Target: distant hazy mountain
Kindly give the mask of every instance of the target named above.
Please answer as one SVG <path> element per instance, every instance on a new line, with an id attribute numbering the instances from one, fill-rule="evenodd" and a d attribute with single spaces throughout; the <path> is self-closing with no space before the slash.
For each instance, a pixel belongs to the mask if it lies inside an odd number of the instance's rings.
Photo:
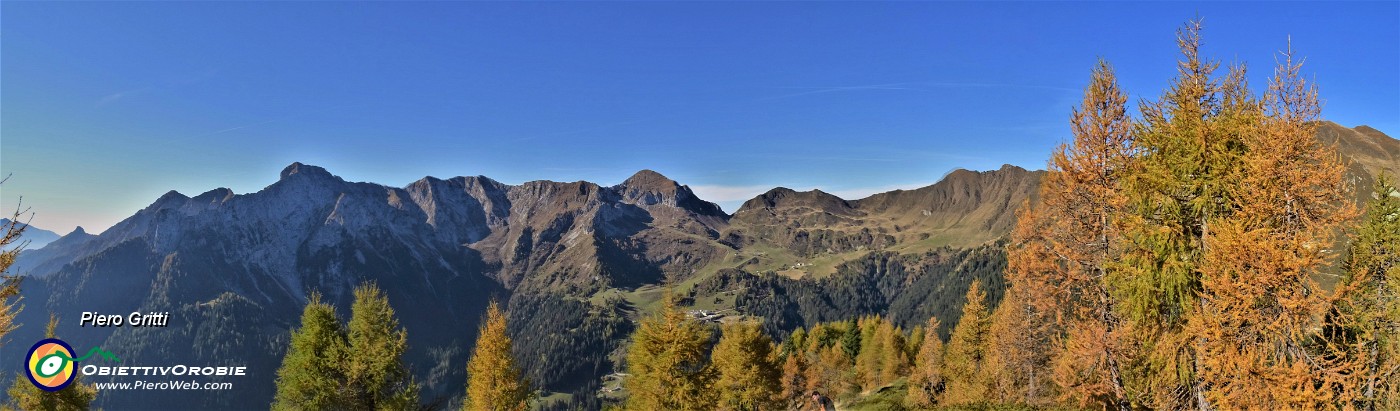
<path id="1" fill-rule="evenodd" d="M 309 292 L 321 292 L 346 319 L 355 284 L 376 281 L 387 294 L 409 336 L 408 360 L 428 399 L 461 396 L 468 353 L 484 306 L 493 298 L 505 301 L 518 357 L 531 380 L 550 391 L 591 393 L 598 377 L 609 372 L 634 319 L 649 309 L 669 283 L 693 304 L 771 318 L 770 331 L 886 310 L 900 322 L 956 312 L 967 284 L 977 277 L 990 284 L 995 298 L 1004 261 L 999 243 L 1014 223 L 1016 209 L 1035 197 L 1043 172 L 1008 166 L 988 172 L 956 170 L 934 185 L 849 200 L 818 191 L 800 192 L 778 187 L 748 201 L 731 216 L 678 183 L 647 169 L 612 187 L 586 182 L 534 181 L 512 186 L 483 177 L 425 178 L 402 187 L 346 181 L 319 167 L 294 162 L 282 171 L 279 180 L 258 192 L 239 195 L 221 187 L 192 197 L 173 191 L 97 236 L 78 230 L 20 255 L 15 267 L 33 277 L 25 281 L 21 328 L 8 336 L 9 348 L 39 340 L 50 312 L 62 319 L 58 334 L 80 349 L 98 345 L 121 356 L 127 365 L 234 364 L 250 367 L 235 391 L 181 391 L 159 396 L 99 395 L 97 406 L 112 409 L 179 409 L 214 406 L 264 409 L 272 399 L 274 374 Z M 1348 129 L 1328 123 L 1319 131 L 1323 142 L 1337 144 L 1358 181 L 1398 167 L 1400 143 L 1369 128 Z M 169 328 L 77 328 L 81 311 L 124 314 L 134 311 L 171 311 Z"/>
<path id="2" fill-rule="evenodd" d="M 41 248 L 60 237 L 57 233 L 21 223 L 21 226 L 26 227 L 20 238 L 19 242 L 6 248 L 8 249 L 26 242 L 25 249 L 34 249 Z M 7 218 L 0 218 L 0 227 L 9 227 L 11 220 Z"/>

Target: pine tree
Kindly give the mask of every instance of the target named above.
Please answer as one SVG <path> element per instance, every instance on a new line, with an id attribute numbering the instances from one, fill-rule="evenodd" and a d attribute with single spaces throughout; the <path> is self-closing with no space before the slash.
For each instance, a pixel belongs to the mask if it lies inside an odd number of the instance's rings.
<path id="1" fill-rule="evenodd" d="M 467 366 L 468 379 L 467 386 L 467 398 L 463 410 L 472 411 L 522 411 L 528 409 L 528 404 L 533 394 L 527 382 L 522 379 L 520 370 L 511 353 L 512 345 L 511 340 L 507 333 L 506 320 L 497 303 L 493 301 L 489 304 L 486 316 L 480 327 L 473 354 Z"/>
<path id="2" fill-rule="evenodd" d="M 986 294 L 981 288 L 980 281 L 974 280 L 966 295 L 966 300 L 960 319 L 951 336 L 943 360 L 943 377 L 946 382 L 946 389 L 938 402 L 952 405 L 973 403 L 985 401 L 988 397 L 988 393 L 980 378 L 986 352 L 990 323 L 989 313 L 986 304 Z"/>
<path id="3" fill-rule="evenodd" d="M 352 316 L 347 328 L 349 351 L 345 361 L 345 371 L 352 407 L 360 409 L 389 410 L 411 409 L 418 407 L 418 385 L 411 377 L 402 361 L 402 357 L 407 347 L 406 331 L 401 329 L 386 296 L 376 285 L 365 283 L 354 290 L 355 299 L 352 305 Z"/>
<path id="4" fill-rule="evenodd" d="M 910 370 L 907 396 L 905 401 L 908 406 L 916 408 L 932 408 L 936 403 L 936 399 L 942 392 L 944 381 L 942 374 L 943 344 L 937 332 L 940 326 L 938 319 L 931 316 L 925 329 L 922 342 L 914 359 L 914 365 Z"/>
<path id="5" fill-rule="evenodd" d="M 37 387 L 22 373 L 18 374 L 7 391 L 10 401 L 5 405 L 5 409 L 32 411 L 68 411 L 87 410 L 96 396 L 96 387 L 82 382 L 81 373 L 75 372 L 72 377 L 73 381 L 66 387 L 57 391 L 45 391 Z M 51 314 L 46 330 L 46 338 L 57 338 L 55 332 L 58 321 L 57 317 Z"/>
<path id="6" fill-rule="evenodd" d="M 701 324 L 691 320 L 676 305 L 674 296 L 668 291 L 661 310 L 640 322 L 627 356 L 627 370 L 633 376 L 624 383 L 630 394 L 624 407 L 629 410 L 712 410 L 716 404 L 716 397 L 711 387 L 715 378 L 715 371 L 708 363 L 707 358 L 712 332 Z"/>
<path id="7" fill-rule="evenodd" d="M 782 370 L 777 363 L 777 354 L 773 349 L 773 343 L 755 322 L 737 322 L 724 325 L 722 335 L 714 350 L 712 363 L 718 375 L 713 388 L 719 395 L 717 410 L 742 411 L 775 410 L 782 409 Z"/>
<path id="8" fill-rule="evenodd" d="M 1373 199 L 1349 249 L 1349 256 L 1345 263 L 1346 274 L 1338 301 L 1335 321 L 1345 328 L 1328 336 L 1336 349 L 1350 355 L 1349 372 L 1354 378 L 1342 393 L 1344 404 L 1363 410 L 1381 410 L 1400 409 L 1400 359 L 1400 191 L 1388 176 L 1381 176 L 1373 189 Z"/>
<path id="9" fill-rule="evenodd" d="M 292 332 L 289 347 L 277 374 L 276 392 L 272 408 L 279 410 L 326 409 L 346 408 L 344 364 L 348 346 L 343 329 L 336 316 L 334 307 L 321 301 L 321 295 L 312 292 L 301 316 L 301 327 Z"/>
<path id="10" fill-rule="evenodd" d="M 847 321 L 840 325 L 844 331 L 841 335 L 841 346 L 844 351 L 846 356 L 853 359 L 856 358 L 860 351 L 862 340 L 862 331 L 856 323 L 851 321 Z"/>

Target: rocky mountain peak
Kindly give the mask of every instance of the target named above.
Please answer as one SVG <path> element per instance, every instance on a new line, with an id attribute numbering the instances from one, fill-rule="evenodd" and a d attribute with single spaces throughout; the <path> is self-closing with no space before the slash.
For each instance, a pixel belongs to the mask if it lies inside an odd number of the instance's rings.
<path id="1" fill-rule="evenodd" d="M 631 189 L 637 190 L 657 192 L 673 192 L 679 185 L 678 183 L 653 170 L 644 169 L 639 171 L 624 181 L 621 186 Z"/>
<path id="2" fill-rule="evenodd" d="M 724 216 L 723 211 L 715 204 L 700 199 L 687 187 L 653 170 L 645 169 L 639 171 L 614 188 L 625 201 L 645 206 L 660 204 L 664 204 L 681 208 L 700 215 Z"/>
<path id="3" fill-rule="evenodd" d="M 230 199 L 235 195 L 231 189 L 221 187 L 203 193 L 193 198 L 196 203 L 220 203 Z"/>
<path id="4" fill-rule="evenodd" d="M 337 178 L 323 168 L 317 166 L 304 164 L 299 162 L 294 162 L 281 171 L 279 180 L 285 180 L 294 175 L 302 175 L 310 177 L 333 178 Z"/>
<path id="5" fill-rule="evenodd" d="M 145 209 L 152 211 L 161 209 L 178 207 L 190 199 L 190 198 L 175 190 L 170 190 L 161 196 Z"/>

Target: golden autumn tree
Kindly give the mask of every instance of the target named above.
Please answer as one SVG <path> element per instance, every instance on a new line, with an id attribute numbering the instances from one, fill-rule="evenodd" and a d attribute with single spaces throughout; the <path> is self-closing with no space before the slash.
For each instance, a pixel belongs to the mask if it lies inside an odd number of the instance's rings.
<path id="1" fill-rule="evenodd" d="M 834 397 L 856 391 L 859 385 L 856 380 L 856 374 L 853 369 L 854 361 L 842 345 L 838 344 L 824 347 L 817 345 L 814 350 L 816 354 L 815 358 L 808 367 L 806 377 L 808 390 L 822 393 L 830 397 Z"/>
<path id="2" fill-rule="evenodd" d="M 936 317 L 930 317 L 924 329 L 923 339 L 914 358 L 914 363 L 909 372 L 908 389 L 905 401 L 906 405 L 917 408 L 932 408 L 936 403 L 937 397 L 941 394 L 944 384 L 944 380 L 942 375 L 943 343 L 937 331 L 941 325 Z"/>
<path id="3" fill-rule="evenodd" d="M 1373 198 L 1350 246 L 1345 266 L 1346 272 L 1328 336 L 1329 348 L 1343 352 L 1351 379 L 1341 392 L 1345 404 L 1361 410 L 1377 410 L 1400 409 L 1400 358 L 1400 191 L 1389 176 L 1380 176 L 1373 190 Z"/>
<path id="4" fill-rule="evenodd" d="M 507 333 L 507 322 L 497 303 L 493 301 L 489 304 L 485 319 L 480 326 L 475 346 L 467 367 L 468 378 L 467 385 L 467 397 L 463 409 L 470 411 L 498 411 L 527 410 L 532 394 L 528 382 L 524 381 L 511 353 L 512 343 Z"/>
<path id="5" fill-rule="evenodd" d="M 860 332 L 859 349 L 855 359 L 855 372 L 861 390 L 866 391 L 879 387 L 882 382 L 881 378 L 884 356 L 884 346 L 880 343 L 879 328 L 885 321 L 878 316 L 861 317 L 857 322 Z"/>
<path id="6" fill-rule="evenodd" d="M 1050 322 L 1040 318 L 1019 294 L 1018 289 L 1008 289 L 1002 301 L 992 313 L 988 334 L 987 348 L 979 379 L 991 400 L 1001 403 L 1033 405 L 1051 404 L 1056 397 L 1051 374 L 1051 356 L 1057 349 L 1059 342 L 1052 331 Z"/>
<path id="7" fill-rule="evenodd" d="M 795 351 L 788 354 L 783 363 L 780 398 L 782 398 L 784 404 L 790 408 L 795 408 L 803 401 L 806 390 L 806 356 L 804 352 L 800 351 Z"/>
<path id="8" fill-rule="evenodd" d="M 712 355 L 712 363 L 718 375 L 713 388 L 718 394 L 718 410 L 741 411 L 779 410 L 783 408 L 782 370 L 777 362 L 777 354 L 773 348 L 773 342 L 761 329 L 757 322 L 740 321 L 722 326 L 721 336 Z"/>
<path id="9" fill-rule="evenodd" d="M 883 348 L 879 384 L 882 386 L 894 383 L 897 379 L 907 374 L 910 363 L 906 345 L 907 340 L 903 329 L 890 322 L 886 321 L 881 326 L 877 335 Z"/>
<path id="10" fill-rule="evenodd" d="M 1072 142 L 1054 152 L 1040 190 L 1040 204 L 1022 211 L 1008 247 L 1008 266 L 1006 274 L 1010 289 L 1024 299 L 1025 308 L 1012 319 L 1034 328 L 1018 331 L 1004 328 L 1006 338 L 1023 338 L 1019 346 L 1053 340 L 1056 333 L 1068 333 L 1076 343 L 1064 347 L 1075 351 L 1060 356 L 1076 360 L 1055 368 L 1054 380 L 1065 389 L 1065 395 L 1084 406 L 1093 401 L 1124 410 L 1128 395 L 1120 374 L 1122 322 L 1116 310 L 1118 306 L 1106 280 L 1110 264 L 1115 261 L 1122 245 L 1121 222 L 1127 203 L 1121 183 L 1134 165 L 1133 123 L 1126 110 L 1127 94 L 1119 88 L 1113 68 L 1100 59 L 1093 71 L 1081 103 L 1071 113 Z M 1049 368 L 1050 357 L 1035 359 L 1034 368 Z M 1049 321 L 1057 325 L 1053 328 L 1042 326 Z M 1010 351 L 1002 350 L 1003 355 L 1014 355 Z"/>
<path id="11" fill-rule="evenodd" d="M 968 290 L 960 319 L 951 336 L 946 348 L 943 360 L 943 377 L 946 382 L 946 389 L 938 402 L 952 405 L 973 403 L 985 401 L 989 398 L 986 386 L 981 379 L 990 328 L 990 317 L 986 303 L 986 294 L 981 288 L 980 281 L 974 280 Z"/>
<path id="12" fill-rule="evenodd" d="M 26 214 L 22 205 L 15 210 L 8 223 L 0 224 L 0 344 L 4 344 L 2 338 L 17 327 L 15 320 L 22 308 L 19 302 L 21 277 L 15 273 L 11 273 L 9 269 L 28 241 L 21 241 L 22 234 L 29 226 L 19 220 Z M 0 184 L 4 184 L 4 179 L 0 179 Z"/>
<path id="13" fill-rule="evenodd" d="M 1339 367 L 1307 349 L 1316 322 L 1332 305 L 1329 294 L 1316 280 L 1327 266 L 1327 253 L 1341 224 L 1353 216 L 1344 170 L 1334 149 L 1322 145 L 1315 139 L 1315 123 L 1320 113 L 1316 87 L 1304 81 L 1290 50 L 1285 53 L 1259 106 L 1249 98 L 1241 75 L 1228 78 L 1222 117 L 1234 121 L 1224 128 L 1240 136 L 1246 146 L 1233 214 L 1213 221 L 1204 237 L 1205 249 L 1201 271 L 1201 303 L 1188 319 L 1188 332 L 1194 337 L 1202 399 L 1214 407 L 1262 409 L 1316 409 L 1334 404 L 1336 387 L 1344 382 L 1336 375 Z M 1235 97 L 1234 88 L 1247 95 Z"/>
<path id="14" fill-rule="evenodd" d="M 856 371 L 862 390 L 872 390 L 889 384 L 905 374 L 908 366 L 908 361 L 903 330 L 878 315 L 860 319 L 861 333 L 860 349 L 856 359 Z"/>
<path id="15" fill-rule="evenodd" d="M 661 310 L 640 322 L 627 355 L 627 370 L 632 376 L 623 383 L 630 393 L 624 407 L 629 410 L 711 410 L 715 408 L 716 396 L 711 387 L 715 378 L 715 372 L 708 362 L 708 353 L 713 333 L 702 324 L 692 320 L 676 306 L 675 297 L 668 291 Z"/>

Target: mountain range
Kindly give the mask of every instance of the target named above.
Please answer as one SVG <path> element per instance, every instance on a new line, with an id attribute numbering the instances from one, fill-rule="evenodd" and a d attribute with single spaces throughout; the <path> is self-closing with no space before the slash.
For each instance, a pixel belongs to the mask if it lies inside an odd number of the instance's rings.
<path id="1" fill-rule="evenodd" d="M 248 366 L 248 376 L 235 381 L 237 390 L 220 392 L 177 392 L 156 397 L 100 395 L 95 405 L 110 409 L 221 406 L 263 408 L 271 401 L 275 371 L 310 292 L 319 292 L 347 318 L 354 286 L 372 281 L 384 289 L 409 337 L 408 365 L 424 387 L 423 397 L 449 403 L 461 395 L 469 349 L 488 300 L 503 300 L 526 374 L 545 391 L 591 395 L 600 377 L 613 371 L 633 319 L 649 310 L 667 289 L 684 295 L 689 306 L 768 318 L 766 329 L 776 334 L 817 321 L 881 312 L 901 323 L 916 323 L 933 315 L 952 325 L 966 287 L 975 278 L 992 284 L 994 299 L 1004 261 L 999 241 L 1010 231 L 1020 205 L 1034 201 L 1043 173 L 1008 165 L 992 171 L 955 170 L 933 185 L 849 200 L 816 190 L 801 192 L 778 187 L 747 201 L 732 215 L 661 174 L 646 169 L 611 187 L 588 182 L 533 181 L 511 186 L 486 177 L 424 178 L 402 187 L 347 181 L 320 167 L 295 162 L 282 170 L 277 182 L 248 195 L 220 187 L 192 197 L 172 191 L 98 235 L 80 229 L 21 255 L 12 268 L 24 275 L 22 327 L 9 335 L 3 349 L 13 352 L 38 339 L 50 312 L 62 320 L 57 334 L 81 350 L 98 345 L 121 356 L 125 365 L 207 364 Z M 1326 122 L 1319 130 L 1319 140 L 1338 147 L 1360 192 L 1381 172 L 1400 172 L 1400 142 L 1368 127 L 1347 128 Z M 118 315 L 138 311 L 171 311 L 169 328 L 78 328 L 76 321 L 84 310 Z"/>
<path id="2" fill-rule="evenodd" d="M 18 223 L 16 227 L 23 227 L 24 230 L 19 239 L 13 246 L 21 245 L 27 250 L 41 248 L 60 237 L 57 233 L 39 228 L 23 223 Z M 11 220 L 7 218 L 0 218 L 0 227 L 7 227 L 11 225 Z"/>

